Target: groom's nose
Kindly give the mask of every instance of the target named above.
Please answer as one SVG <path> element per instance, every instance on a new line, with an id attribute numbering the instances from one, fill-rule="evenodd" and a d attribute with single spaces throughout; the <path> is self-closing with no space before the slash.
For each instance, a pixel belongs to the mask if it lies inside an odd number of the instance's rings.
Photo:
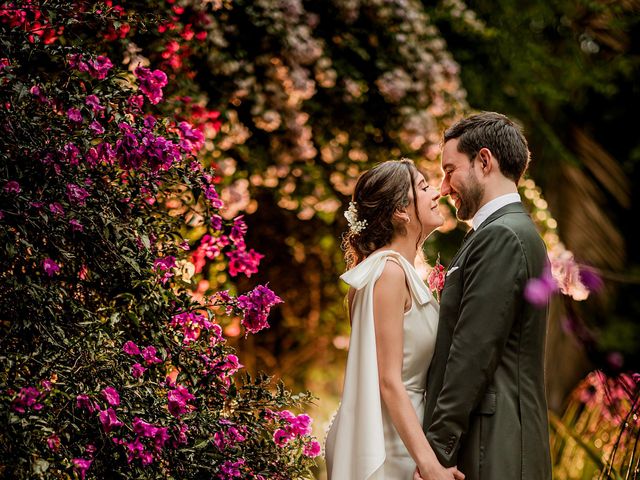
<path id="1" fill-rule="evenodd" d="M 448 179 L 446 175 L 445 176 L 442 181 L 439 192 L 440 196 L 445 196 L 450 194 L 451 192 L 450 184 Z"/>

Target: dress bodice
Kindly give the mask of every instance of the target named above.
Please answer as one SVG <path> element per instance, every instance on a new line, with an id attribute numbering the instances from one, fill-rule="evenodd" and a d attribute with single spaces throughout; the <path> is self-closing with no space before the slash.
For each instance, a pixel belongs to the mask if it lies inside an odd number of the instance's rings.
<path id="1" fill-rule="evenodd" d="M 329 479 L 344 480 L 401 479 L 415 468 L 385 409 L 380 397 L 373 312 L 373 289 L 385 266 L 387 260 L 392 259 L 403 268 L 411 296 L 412 305 L 403 318 L 403 350 L 402 381 L 421 421 L 423 413 L 427 371 L 433 354 L 438 320 L 438 305 L 411 263 L 396 251 L 382 250 L 371 255 L 340 277 L 356 290 L 351 306 L 352 318 L 352 328 L 341 404 L 328 433 L 326 443 L 326 454 Z M 390 462 L 393 458 L 401 458 L 402 467 Z"/>

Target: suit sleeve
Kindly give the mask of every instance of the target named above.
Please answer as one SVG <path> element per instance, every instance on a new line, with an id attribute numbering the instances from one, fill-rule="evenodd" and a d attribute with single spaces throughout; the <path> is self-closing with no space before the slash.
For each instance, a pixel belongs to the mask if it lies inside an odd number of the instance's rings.
<path id="1" fill-rule="evenodd" d="M 477 233 L 462 265 L 462 299 L 445 370 L 442 388 L 438 395 L 431 423 L 427 431 L 427 437 L 440 462 L 447 467 L 456 465 L 460 439 L 468 431 L 471 413 L 478 405 L 492 379 L 513 326 L 516 314 L 521 305 L 526 273 L 526 260 L 519 238 L 511 229 L 503 225 L 491 225 Z"/>

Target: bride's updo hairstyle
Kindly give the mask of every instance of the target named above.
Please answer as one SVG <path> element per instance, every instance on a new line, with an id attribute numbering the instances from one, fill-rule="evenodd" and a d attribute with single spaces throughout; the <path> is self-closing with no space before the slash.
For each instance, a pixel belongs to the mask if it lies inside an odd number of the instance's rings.
<path id="1" fill-rule="evenodd" d="M 364 228 L 350 228 L 343 237 L 343 246 L 347 268 L 352 268 L 365 259 L 368 255 L 391 242 L 394 235 L 398 234 L 402 235 L 406 234 L 406 229 L 403 223 L 394 221 L 393 216 L 396 210 L 406 208 L 413 199 L 417 219 L 420 218 L 416 201 L 416 191 L 415 178 L 419 172 L 414 163 L 408 159 L 386 161 L 363 173 L 358 179 L 353 193 L 352 200 L 357 216 L 356 220 L 365 224 Z"/>

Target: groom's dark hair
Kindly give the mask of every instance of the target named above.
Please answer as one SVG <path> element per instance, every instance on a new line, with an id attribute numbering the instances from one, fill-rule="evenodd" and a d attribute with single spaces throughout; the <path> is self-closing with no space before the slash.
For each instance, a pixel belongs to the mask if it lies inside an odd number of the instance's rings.
<path id="1" fill-rule="evenodd" d="M 525 171 L 530 160 L 530 155 L 527 142 L 520 127 L 504 115 L 494 112 L 482 112 L 462 119 L 445 131 L 444 136 L 444 143 L 452 139 L 460 139 L 456 150 L 467 155 L 472 163 L 477 153 L 483 148 L 488 148 L 499 163 L 501 174 L 517 183 Z"/>

